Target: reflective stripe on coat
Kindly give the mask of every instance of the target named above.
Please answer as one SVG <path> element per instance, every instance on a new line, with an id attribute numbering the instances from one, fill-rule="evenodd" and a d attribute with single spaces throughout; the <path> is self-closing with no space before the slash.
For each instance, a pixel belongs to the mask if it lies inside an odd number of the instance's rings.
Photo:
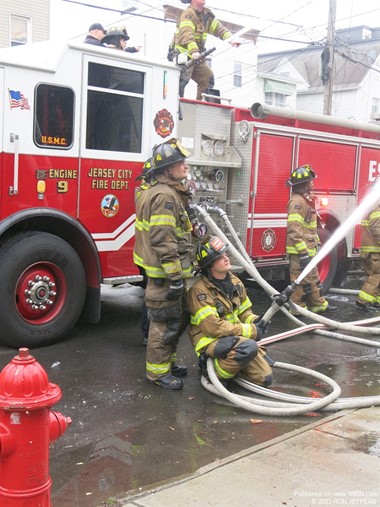
<path id="1" fill-rule="evenodd" d="M 307 199 L 305 196 L 298 193 L 293 193 L 288 203 L 287 233 L 286 248 L 286 253 L 299 255 L 308 253 L 311 256 L 315 256 L 320 242 L 317 230 L 317 214 L 312 201 Z"/>
<path id="2" fill-rule="evenodd" d="M 135 233 L 135 242 L 133 255 L 135 264 L 142 267 L 149 278 L 168 278 L 176 280 L 192 276 L 192 262 L 194 258 L 194 248 L 191 241 L 191 233 L 192 227 L 186 209 L 189 202 L 189 192 L 183 185 L 171 179 L 164 175 L 160 175 L 144 189 L 137 193 Z"/>

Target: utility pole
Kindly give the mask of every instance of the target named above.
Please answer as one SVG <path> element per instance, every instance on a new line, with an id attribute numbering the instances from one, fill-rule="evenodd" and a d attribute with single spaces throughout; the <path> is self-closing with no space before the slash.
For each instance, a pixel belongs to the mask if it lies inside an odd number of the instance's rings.
<path id="1" fill-rule="evenodd" d="M 324 96 L 324 101 L 323 114 L 327 115 L 331 115 L 332 109 L 333 75 L 334 53 L 335 33 L 336 11 L 336 0 L 330 0 L 329 5 L 328 30 L 327 33 L 326 46 L 321 56 L 322 61 L 321 64 L 322 71 L 321 76 L 322 81 L 325 87 Z"/>

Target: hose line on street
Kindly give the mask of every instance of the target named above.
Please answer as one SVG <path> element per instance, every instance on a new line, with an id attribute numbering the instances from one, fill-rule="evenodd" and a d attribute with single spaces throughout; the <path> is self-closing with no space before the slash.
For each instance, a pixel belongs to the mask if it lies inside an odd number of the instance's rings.
<path id="1" fill-rule="evenodd" d="M 354 322 L 342 323 L 311 312 L 291 302 L 289 298 L 294 289 L 291 285 L 281 294 L 272 287 L 260 274 L 243 246 L 230 221 L 226 212 L 220 208 L 215 206 L 207 207 L 192 205 L 202 219 L 223 241 L 229 245 L 229 250 L 243 268 L 265 291 L 272 299 L 273 303 L 263 317 L 268 322 L 273 315 L 279 310 L 287 316 L 298 328 L 265 338 L 260 341 L 260 346 L 266 345 L 298 335 L 312 332 L 328 337 L 366 345 L 380 347 L 380 342 L 336 332 L 340 330 L 359 334 L 380 335 L 380 329 L 365 326 L 377 325 L 380 321 L 380 317 L 367 319 Z M 266 415 L 285 416 L 303 414 L 314 411 L 323 411 L 361 408 L 380 404 L 380 396 L 373 396 L 349 398 L 339 398 L 341 390 L 338 384 L 332 379 L 318 372 L 299 366 L 279 362 L 275 362 L 274 367 L 306 374 L 324 382 L 332 388 L 332 392 L 324 397 L 316 399 L 285 394 L 255 385 L 238 377 L 234 379 L 240 386 L 257 394 L 277 400 L 273 401 L 252 398 L 235 394 L 231 392 L 222 385 L 215 372 L 212 358 L 207 359 L 207 371 L 210 381 L 203 375 L 201 380 L 202 386 L 209 391 L 229 401 L 233 404 L 248 411 Z M 238 249 L 231 242 L 209 215 L 208 210 L 219 214 L 223 220 Z M 297 314 L 311 319 L 315 323 L 307 325 L 291 313 L 290 309 Z M 338 293 L 357 294 L 357 291 L 343 291 Z"/>
<path id="2" fill-rule="evenodd" d="M 292 365 L 286 363 L 276 362 L 275 366 L 279 368 L 302 373 L 314 377 L 320 381 L 324 382 L 332 388 L 332 392 L 323 398 L 315 399 L 304 404 L 295 404 L 292 406 L 286 404 L 275 406 L 268 406 L 264 407 L 254 399 L 240 396 L 231 392 L 223 386 L 216 375 L 213 365 L 213 360 L 208 357 L 207 364 L 207 369 L 213 388 L 215 388 L 218 394 L 238 406 L 247 410 L 265 415 L 281 416 L 305 414 L 309 412 L 316 411 L 328 405 L 339 398 L 341 391 L 340 387 L 335 381 L 323 374 L 300 366 Z M 201 380 L 203 387 L 207 388 L 207 379 L 203 376 Z"/>

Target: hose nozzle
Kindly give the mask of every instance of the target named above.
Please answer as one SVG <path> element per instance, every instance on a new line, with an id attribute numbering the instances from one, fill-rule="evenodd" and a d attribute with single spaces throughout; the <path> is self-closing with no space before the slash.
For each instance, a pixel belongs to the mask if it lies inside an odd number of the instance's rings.
<path id="1" fill-rule="evenodd" d="M 294 282 L 286 287 L 280 294 L 277 294 L 272 297 L 273 301 L 280 307 L 284 305 L 284 304 L 288 302 L 291 296 L 295 290 L 297 284 L 294 280 Z"/>
<path id="2" fill-rule="evenodd" d="M 261 320 L 265 322 L 265 323 L 269 323 L 273 315 L 279 310 L 281 306 L 288 302 L 296 287 L 297 283 L 295 281 L 288 286 L 280 293 L 272 296 L 273 301 L 271 305 L 267 311 L 263 316 Z"/>

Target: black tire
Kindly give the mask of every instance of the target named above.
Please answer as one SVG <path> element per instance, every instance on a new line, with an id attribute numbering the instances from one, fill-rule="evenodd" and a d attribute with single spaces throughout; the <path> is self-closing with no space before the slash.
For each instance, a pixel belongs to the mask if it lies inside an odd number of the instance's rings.
<path id="1" fill-rule="evenodd" d="M 50 344 L 62 339 L 72 328 L 78 320 L 84 305 L 86 290 L 86 283 L 84 269 L 79 256 L 69 244 L 55 235 L 43 232 L 24 232 L 9 239 L 0 247 L 0 342 L 13 347 L 27 347 L 31 348 Z"/>
<path id="2" fill-rule="evenodd" d="M 329 253 L 318 265 L 318 269 L 322 286 L 321 290 L 322 294 L 326 294 L 332 285 L 336 275 L 338 263 L 337 249 L 333 248 Z M 326 229 L 318 229 L 318 232 L 322 245 L 331 237 L 331 233 Z"/>

